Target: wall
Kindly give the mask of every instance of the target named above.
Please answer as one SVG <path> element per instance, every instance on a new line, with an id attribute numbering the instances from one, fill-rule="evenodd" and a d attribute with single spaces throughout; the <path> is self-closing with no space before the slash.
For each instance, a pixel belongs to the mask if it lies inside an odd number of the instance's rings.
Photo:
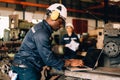
<path id="1" fill-rule="evenodd" d="M 25 12 L 25 20 L 29 21 L 30 23 L 32 20 L 33 19 L 43 19 L 45 16 L 45 12 L 41 12 L 35 11 L 37 12 Z M 4 8 L 0 7 L 0 16 L 8 16 L 12 14 L 18 14 L 19 15 L 19 19 L 23 19 L 23 12 L 19 11 L 15 11 L 14 9 L 10 8 Z M 72 24 L 72 19 L 77 19 L 88 20 L 88 32 L 95 29 L 96 25 L 96 21 L 92 19 L 79 18 L 68 16 L 66 22 L 66 23 L 71 22 Z M 98 21 L 98 27 L 103 27 L 104 24 L 103 21 Z"/>

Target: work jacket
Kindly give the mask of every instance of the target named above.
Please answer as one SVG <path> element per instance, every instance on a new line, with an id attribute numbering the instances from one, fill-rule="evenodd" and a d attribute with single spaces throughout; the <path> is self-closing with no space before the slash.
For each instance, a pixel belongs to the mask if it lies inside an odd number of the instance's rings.
<path id="1" fill-rule="evenodd" d="M 73 32 L 71 36 L 67 35 L 69 34 L 64 34 L 60 42 L 61 45 L 71 44 L 69 43 L 73 40 L 78 43 L 80 44 L 80 42 L 78 36 L 74 33 Z M 64 58 L 67 59 L 76 58 L 77 57 L 76 53 L 77 55 L 77 52 L 70 49 L 71 48 L 65 47 L 64 48 Z M 78 50 L 80 47 L 79 45 L 79 47 Z"/>
<path id="2" fill-rule="evenodd" d="M 71 36 L 67 35 L 69 34 L 64 34 L 62 38 L 60 43 L 63 45 L 68 44 L 73 40 L 76 42 L 80 43 L 80 42 L 77 35 L 74 33 L 73 32 Z"/>
<path id="3" fill-rule="evenodd" d="M 62 69 L 64 65 L 64 61 L 53 54 L 52 50 L 51 49 L 51 39 L 52 41 L 51 35 L 53 31 L 49 24 L 44 20 L 43 21 L 32 27 L 27 33 L 25 37 L 22 42 L 20 49 L 19 49 L 18 53 L 15 54 L 17 55 L 15 55 L 13 63 L 22 64 L 23 64 L 29 67 L 35 68 L 37 70 L 41 70 L 42 67 L 46 65 L 49 66 L 53 67 L 59 70 L 61 70 Z"/>

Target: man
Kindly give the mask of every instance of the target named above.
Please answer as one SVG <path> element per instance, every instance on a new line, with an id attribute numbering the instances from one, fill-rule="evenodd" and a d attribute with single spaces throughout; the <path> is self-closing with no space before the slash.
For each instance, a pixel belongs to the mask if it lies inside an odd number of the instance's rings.
<path id="1" fill-rule="evenodd" d="M 74 66 L 82 66 L 83 64 L 84 63 L 80 60 L 73 60 L 75 59 L 68 60 L 64 60 L 60 58 L 59 58 L 53 54 L 51 47 L 51 39 L 52 41 L 51 34 L 54 32 L 52 31 L 56 31 L 61 28 L 61 25 L 63 25 L 67 16 L 67 11 L 65 7 L 61 4 L 55 3 L 47 8 L 46 19 L 45 19 L 41 22 L 32 27 L 28 32 L 25 37 L 18 52 L 15 56 L 13 61 L 13 65 L 12 68 L 13 72 L 17 73 L 17 80 L 40 80 L 41 77 L 40 72 L 42 69 L 42 67 L 46 65 L 54 68 L 58 70 L 62 70 L 64 67 L 69 65 Z"/>

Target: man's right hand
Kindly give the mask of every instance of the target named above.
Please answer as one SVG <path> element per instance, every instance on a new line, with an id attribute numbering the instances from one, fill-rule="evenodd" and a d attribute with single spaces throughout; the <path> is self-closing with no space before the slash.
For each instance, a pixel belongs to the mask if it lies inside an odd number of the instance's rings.
<path id="1" fill-rule="evenodd" d="M 80 67 L 84 66 L 84 64 L 83 60 L 77 59 L 69 59 L 65 61 L 65 66 L 70 66 L 75 67 L 79 66 Z"/>
<path id="2" fill-rule="evenodd" d="M 84 64 L 83 60 L 77 59 L 70 59 L 71 63 L 70 67 L 71 66 L 76 67 L 77 66 L 81 67 L 85 65 Z"/>

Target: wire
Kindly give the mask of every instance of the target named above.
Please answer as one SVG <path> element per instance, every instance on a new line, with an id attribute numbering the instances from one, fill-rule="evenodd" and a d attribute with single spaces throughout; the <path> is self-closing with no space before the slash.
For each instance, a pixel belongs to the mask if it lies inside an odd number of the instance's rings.
<path id="1" fill-rule="evenodd" d="M 104 50 L 104 47 L 103 47 L 99 55 L 93 68 L 93 71 L 95 69 L 98 64 L 98 62 Z"/>

